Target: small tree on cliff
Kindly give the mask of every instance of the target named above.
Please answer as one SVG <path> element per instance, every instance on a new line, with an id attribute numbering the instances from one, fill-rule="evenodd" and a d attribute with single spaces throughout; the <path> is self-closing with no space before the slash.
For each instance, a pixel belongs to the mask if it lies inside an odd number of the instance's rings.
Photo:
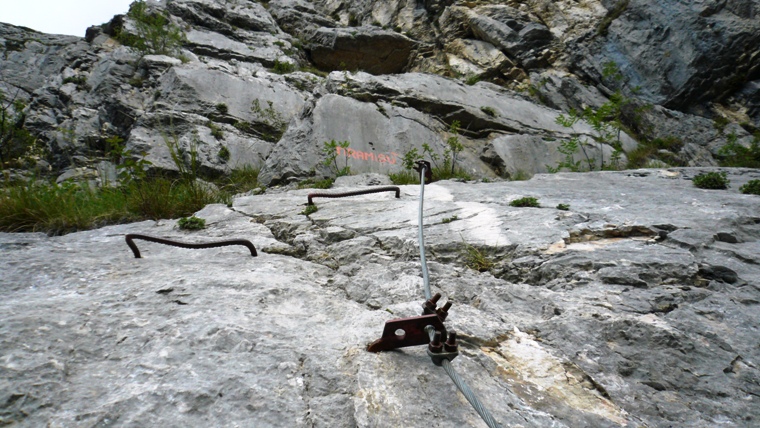
<path id="1" fill-rule="evenodd" d="M 142 55 L 153 54 L 175 56 L 185 37 L 184 31 L 177 25 L 171 22 L 168 14 L 164 11 L 149 11 L 147 3 L 143 0 L 139 0 L 132 3 L 127 15 L 134 23 L 136 34 L 130 34 L 120 33 L 118 38 L 122 43 L 135 49 Z"/>

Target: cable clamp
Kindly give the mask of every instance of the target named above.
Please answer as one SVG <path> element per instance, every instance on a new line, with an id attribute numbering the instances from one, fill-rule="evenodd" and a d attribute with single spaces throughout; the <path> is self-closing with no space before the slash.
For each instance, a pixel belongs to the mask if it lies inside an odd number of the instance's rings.
<path id="1" fill-rule="evenodd" d="M 427 352 L 435 365 L 440 366 L 442 365 L 443 360 L 451 361 L 459 355 L 458 349 L 458 345 L 456 341 L 456 332 L 452 331 L 448 334 L 448 338 L 444 344 L 442 341 L 442 332 L 436 331 L 433 338 L 428 347 Z"/>

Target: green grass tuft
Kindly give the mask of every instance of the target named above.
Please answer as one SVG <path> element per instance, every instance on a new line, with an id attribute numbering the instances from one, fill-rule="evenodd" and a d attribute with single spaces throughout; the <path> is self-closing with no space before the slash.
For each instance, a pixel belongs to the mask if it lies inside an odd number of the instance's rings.
<path id="1" fill-rule="evenodd" d="M 538 199 L 534 197 L 525 197 L 517 199 L 510 202 L 509 205 L 515 207 L 540 207 Z"/>

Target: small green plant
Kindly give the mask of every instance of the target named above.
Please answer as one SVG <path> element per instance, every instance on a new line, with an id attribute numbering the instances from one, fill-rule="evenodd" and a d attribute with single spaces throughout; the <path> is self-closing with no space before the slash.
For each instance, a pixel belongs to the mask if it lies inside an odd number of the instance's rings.
<path id="1" fill-rule="evenodd" d="M 564 159 L 557 163 L 555 167 L 549 165 L 545 165 L 549 173 L 556 173 L 564 168 L 572 172 L 577 172 L 581 171 L 581 161 L 575 161 L 574 156 L 578 151 L 579 147 L 582 147 L 582 143 L 579 138 L 575 137 L 568 140 L 563 141 L 558 148 L 558 152 L 564 155 Z M 592 166 L 591 161 L 589 161 L 589 165 Z"/>
<path id="2" fill-rule="evenodd" d="M 179 48 L 185 39 L 184 31 L 177 25 L 172 23 L 167 12 L 163 11 L 150 11 L 146 2 L 142 0 L 137 0 L 131 4 L 127 17 L 133 21 L 136 31 L 135 35 L 126 34 L 122 31 L 116 36 L 122 43 L 135 49 L 142 55 L 153 54 L 175 56 L 178 52 Z"/>
<path id="3" fill-rule="evenodd" d="M 211 134 L 215 139 L 220 140 L 224 138 L 224 134 L 223 131 L 220 126 L 211 121 L 207 121 L 206 126 L 210 129 L 211 133 Z"/>
<path id="4" fill-rule="evenodd" d="M 286 61 L 280 62 L 279 60 L 275 60 L 272 71 L 278 74 L 286 74 L 294 72 L 296 69 L 296 65 L 292 63 Z"/>
<path id="5" fill-rule="evenodd" d="M 215 107 L 218 113 L 224 115 L 226 115 L 227 114 L 229 110 L 227 105 L 224 103 L 217 103 Z"/>
<path id="6" fill-rule="evenodd" d="M 532 176 L 528 173 L 521 169 L 516 170 L 513 174 L 508 174 L 507 178 L 511 181 L 524 181 L 529 180 Z"/>
<path id="7" fill-rule="evenodd" d="M 469 75 L 465 80 L 465 84 L 472 86 L 473 85 L 480 81 L 480 77 L 478 75 L 472 74 L 473 75 Z"/>
<path id="8" fill-rule="evenodd" d="M 258 179 L 259 169 L 249 165 L 238 168 L 232 169 L 228 175 L 216 180 L 215 183 L 222 191 L 232 195 L 249 191 L 252 189 L 259 187 Z"/>
<path id="9" fill-rule="evenodd" d="M 459 219 L 457 215 L 453 215 L 455 216 L 447 217 L 442 219 L 442 223 L 445 224 L 450 223 Z"/>
<path id="10" fill-rule="evenodd" d="M 318 211 L 318 207 L 315 205 L 307 205 L 305 209 L 300 213 L 307 216 L 308 216 Z"/>
<path id="11" fill-rule="evenodd" d="M 348 163 L 349 158 L 348 149 L 350 145 L 349 141 L 336 142 L 334 139 L 329 142 L 324 142 L 322 150 L 325 156 L 323 163 L 325 166 L 332 167 L 337 177 L 349 175 L 350 173 L 350 167 Z M 342 152 L 344 159 L 344 163 L 342 168 L 338 165 L 338 159 L 342 150 Z"/>
<path id="12" fill-rule="evenodd" d="M 713 126 L 719 133 L 723 133 L 726 127 L 730 122 L 728 119 L 722 116 L 717 116 L 713 121 Z"/>
<path id="13" fill-rule="evenodd" d="M 86 77 L 82 76 L 69 76 L 71 77 L 64 78 L 62 82 L 64 84 L 72 83 L 76 85 L 78 89 L 83 89 L 87 87 L 87 81 Z"/>
<path id="14" fill-rule="evenodd" d="M 140 88 L 142 87 L 144 83 L 144 79 L 143 77 L 139 75 L 129 79 L 128 83 L 132 86 L 136 88 Z"/>
<path id="15" fill-rule="evenodd" d="M 740 187 L 740 192 L 744 194 L 760 195 L 760 180 L 756 179 L 749 181 L 745 184 Z"/>
<path id="16" fill-rule="evenodd" d="M 465 261 L 465 265 L 469 268 L 481 272 L 485 272 L 490 270 L 495 265 L 494 261 L 480 250 L 463 240 L 464 246 L 463 257 Z"/>
<path id="17" fill-rule="evenodd" d="M 729 186 L 730 180 L 727 179 L 727 172 L 706 172 L 708 173 L 699 174 L 693 178 L 693 183 L 696 187 L 704 189 L 727 189 Z"/>
<path id="18" fill-rule="evenodd" d="M 145 179 L 147 175 L 147 169 L 152 163 L 144 158 L 148 155 L 144 152 L 138 157 L 124 145 L 124 140 L 119 136 L 115 135 L 105 139 L 105 151 L 110 161 L 116 164 L 117 176 L 121 184 L 129 184 L 135 182 L 139 182 Z"/>
<path id="19" fill-rule="evenodd" d="M 524 197 L 520 198 L 510 201 L 509 205 L 513 207 L 533 207 L 537 208 L 540 207 L 538 199 L 534 197 Z"/>
<path id="20" fill-rule="evenodd" d="M 297 188 L 300 189 L 308 188 L 321 189 L 327 189 L 331 188 L 334 182 L 334 178 L 326 178 L 324 179 L 309 179 L 299 182 Z"/>
<path id="21" fill-rule="evenodd" d="M 629 0 L 621 0 L 610 9 L 609 9 L 606 15 L 601 19 L 596 31 L 598 35 L 602 36 L 606 36 L 609 28 L 613 21 L 620 17 L 624 13 L 627 8 L 629 4 Z"/>
<path id="22" fill-rule="evenodd" d="M 17 99 L 18 90 L 16 96 L 7 100 L 2 92 L 0 92 L 0 170 L 13 163 L 24 163 L 23 158 L 27 157 L 28 152 L 35 147 L 37 141 L 24 127 L 26 119 L 26 114 L 24 113 L 25 105 L 21 100 Z"/>
<path id="23" fill-rule="evenodd" d="M 229 149 L 225 146 L 221 146 L 217 155 L 220 160 L 225 163 L 229 161 L 231 155 Z"/>
<path id="24" fill-rule="evenodd" d="M 193 216 L 189 217 L 184 217 L 180 218 L 177 223 L 180 230 L 200 230 L 205 228 L 205 219 L 200 218 Z"/>
<path id="25" fill-rule="evenodd" d="M 491 117 L 495 117 L 497 114 L 494 108 L 487 106 L 481 106 L 480 109 L 482 112 Z"/>
<path id="26" fill-rule="evenodd" d="M 719 150 L 718 154 L 720 158 L 719 162 L 721 166 L 730 167 L 737 167 L 760 168 L 760 133 L 756 134 L 749 147 L 746 147 L 738 143 L 738 137 L 734 132 L 727 136 L 728 143 Z"/>
<path id="27" fill-rule="evenodd" d="M 565 204 L 561 203 L 556 206 L 556 209 L 560 210 L 567 211 L 570 209 L 570 205 L 569 204 Z"/>
<path id="28" fill-rule="evenodd" d="M 405 170 L 399 172 L 393 173 L 389 173 L 389 177 L 392 183 L 396 185 L 400 185 L 419 184 L 419 176 L 416 172 L 409 170 Z"/>
<path id="29" fill-rule="evenodd" d="M 253 114 L 257 116 L 257 124 L 245 122 L 236 122 L 236 127 L 246 132 L 255 134 L 266 141 L 277 142 L 285 131 L 287 124 L 281 117 L 279 113 L 274 109 L 272 101 L 267 101 L 268 107 L 262 108 L 260 101 L 257 99 L 252 102 L 251 110 Z"/>

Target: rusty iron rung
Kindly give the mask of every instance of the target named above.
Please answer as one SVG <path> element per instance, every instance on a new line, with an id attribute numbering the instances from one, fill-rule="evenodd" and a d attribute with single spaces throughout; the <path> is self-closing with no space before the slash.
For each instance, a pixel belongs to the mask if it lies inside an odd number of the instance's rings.
<path id="1" fill-rule="evenodd" d="M 242 239 L 220 241 L 205 243 L 187 243 L 161 238 L 138 234 L 127 234 L 125 237 L 126 242 L 134 254 L 135 258 L 142 258 L 139 250 L 134 242 L 135 239 L 139 239 L 162 244 L 189 249 L 204 249 L 221 247 L 226 246 L 239 245 L 247 247 L 250 251 L 253 257 L 257 257 L 257 252 L 254 246 L 250 241 Z"/>
<path id="2" fill-rule="evenodd" d="M 322 192 L 312 193 L 308 194 L 308 205 L 314 205 L 313 198 L 321 197 L 324 198 L 338 198 L 368 194 L 384 192 L 389 191 L 395 191 L 395 197 L 400 199 L 400 188 L 396 186 L 383 186 L 381 187 L 374 187 L 362 190 L 353 191 L 337 193 L 326 193 Z"/>

